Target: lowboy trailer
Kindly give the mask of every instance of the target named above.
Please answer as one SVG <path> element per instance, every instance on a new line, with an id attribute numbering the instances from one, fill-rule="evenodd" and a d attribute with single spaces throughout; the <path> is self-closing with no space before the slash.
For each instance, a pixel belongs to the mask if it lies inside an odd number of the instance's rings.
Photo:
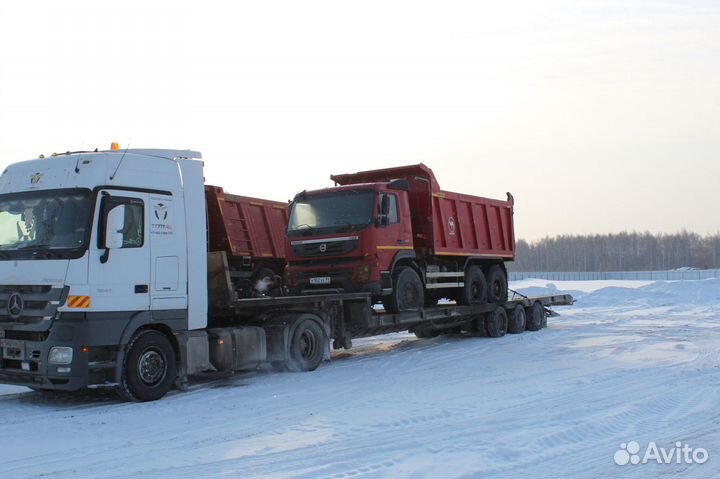
<path id="1" fill-rule="evenodd" d="M 456 330 L 495 337 L 544 327 L 547 307 L 572 303 L 570 296 L 525 297 L 489 304 L 419 306 L 393 315 L 375 309 L 371 292 L 299 296 L 274 296 L 284 259 L 281 247 L 286 210 L 282 203 L 225 194 L 221 188 L 204 185 L 203 165 L 199 152 L 184 150 L 113 150 L 69 153 L 9 165 L 0 176 L 0 382 L 25 386 L 40 390 L 77 390 L 90 387 L 113 387 L 124 399 L 142 401 L 161 399 L 172 387 L 184 389 L 193 374 L 250 370 L 269 363 L 277 368 L 294 371 L 314 370 L 328 355 L 331 340 L 335 348 L 351 348 L 352 339 L 408 329 L 422 338 Z"/>

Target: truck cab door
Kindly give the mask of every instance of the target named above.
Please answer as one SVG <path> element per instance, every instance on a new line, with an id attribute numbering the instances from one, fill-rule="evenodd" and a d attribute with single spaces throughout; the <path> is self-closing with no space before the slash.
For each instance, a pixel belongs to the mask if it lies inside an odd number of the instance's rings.
<path id="1" fill-rule="evenodd" d="M 379 196 L 378 207 L 379 220 L 377 249 L 381 270 L 388 270 L 395 255 L 400 251 L 413 249 L 412 235 L 407 197 L 405 192 L 399 191 L 395 192 L 381 192 Z M 387 201 L 387 215 L 382 210 L 384 201 Z"/>
<path id="2" fill-rule="evenodd" d="M 150 270 L 150 250 L 148 226 L 148 195 L 140 192 L 107 189 L 100 192 L 97 197 L 95 226 L 89 253 L 89 285 L 91 300 L 91 308 L 95 311 L 145 311 L 149 310 Z"/>

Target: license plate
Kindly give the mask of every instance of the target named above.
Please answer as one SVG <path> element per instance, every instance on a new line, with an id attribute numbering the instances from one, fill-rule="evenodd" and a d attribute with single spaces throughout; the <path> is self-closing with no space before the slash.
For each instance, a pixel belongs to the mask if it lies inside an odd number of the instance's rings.
<path id="1" fill-rule="evenodd" d="M 331 278 L 329 277 L 314 277 L 309 280 L 310 284 L 317 285 L 331 284 Z"/>
<path id="2" fill-rule="evenodd" d="M 20 360 L 24 359 L 24 342 L 19 340 L 0 339 L 0 346 L 2 349 L 2 355 L 3 359 Z"/>

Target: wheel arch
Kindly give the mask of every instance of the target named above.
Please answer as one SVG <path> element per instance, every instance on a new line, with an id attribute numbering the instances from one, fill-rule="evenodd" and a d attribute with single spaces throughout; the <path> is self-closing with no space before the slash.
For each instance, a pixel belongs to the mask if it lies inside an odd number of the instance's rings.
<path id="1" fill-rule="evenodd" d="M 393 283 L 392 279 L 397 269 L 397 268 L 405 266 L 412 267 L 419 275 L 424 286 L 425 284 L 425 276 L 417 262 L 417 256 L 415 250 L 399 250 L 394 256 L 386 276 L 381 273 L 381 279 L 382 287 L 385 292 L 389 290 L 392 291 L 393 287 Z"/>
<path id="2" fill-rule="evenodd" d="M 475 256 L 467 257 L 463 265 L 462 271 L 467 271 L 468 268 L 473 265 L 477 265 L 481 267 L 485 272 L 486 267 L 497 264 L 501 267 L 507 276 L 507 269 L 505 260 L 501 258 L 491 258 Z"/>
<path id="3" fill-rule="evenodd" d="M 147 311 L 143 311 L 132 315 L 130 320 L 123 333 L 120 340 L 116 358 L 115 371 L 115 377 L 118 382 L 122 374 L 126 355 L 128 351 L 128 347 L 137 336 L 145 331 L 156 331 L 164 335 L 169 341 L 172 347 L 175 358 L 177 375 L 180 377 L 182 368 L 181 360 L 182 356 L 180 344 L 175 334 L 172 325 L 162 322 L 152 320 L 151 312 Z"/>

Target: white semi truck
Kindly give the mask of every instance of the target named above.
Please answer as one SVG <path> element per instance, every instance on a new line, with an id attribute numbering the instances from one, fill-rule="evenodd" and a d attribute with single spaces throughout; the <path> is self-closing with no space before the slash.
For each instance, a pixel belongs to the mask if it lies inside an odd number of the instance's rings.
<path id="1" fill-rule="evenodd" d="M 265 364 L 292 371 L 313 370 L 327 357 L 331 339 L 335 348 L 351 347 L 351 338 L 405 330 L 413 331 L 419 336 L 430 336 L 449 331 L 469 331 L 489 337 L 543 328 L 547 306 L 569 304 L 573 299 L 565 295 L 531 298 L 520 297 L 504 303 L 461 306 L 449 304 L 391 315 L 374 309 L 368 293 L 280 297 L 238 295 L 236 276 L 243 276 L 242 266 L 252 266 L 252 258 L 241 257 L 236 268 L 225 251 L 209 251 L 208 208 L 200 153 L 186 150 L 114 149 L 104 151 L 65 153 L 9 165 L 0 176 L 0 382 L 47 390 L 74 390 L 90 387 L 115 387 L 125 400 L 157 400 L 174 387 L 183 388 L 192 373 L 252 369 Z"/>

